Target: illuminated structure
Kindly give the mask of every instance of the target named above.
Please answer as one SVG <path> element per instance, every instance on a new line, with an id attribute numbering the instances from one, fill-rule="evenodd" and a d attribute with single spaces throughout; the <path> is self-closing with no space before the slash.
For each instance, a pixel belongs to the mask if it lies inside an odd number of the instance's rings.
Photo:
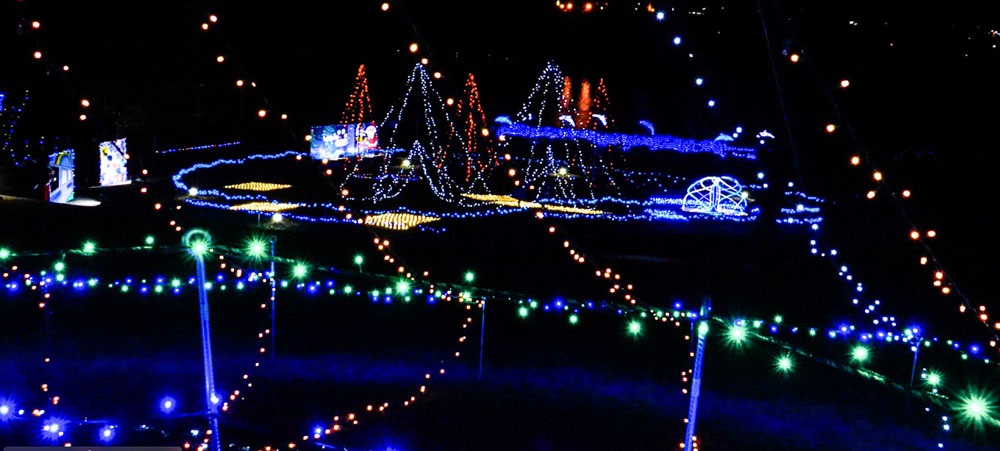
<path id="1" fill-rule="evenodd" d="M 126 139 L 122 138 L 117 140 L 101 142 L 99 145 L 99 160 L 100 162 L 99 185 L 103 187 L 127 184 L 131 183 L 128 173 L 128 168 L 129 156 L 126 145 Z"/>
<path id="2" fill-rule="evenodd" d="M 75 185 L 74 181 L 75 165 L 74 151 L 72 149 L 55 153 L 49 156 L 49 162 L 50 178 L 47 185 L 48 193 L 48 201 L 56 203 L 67 203 L 73 200 Z"/>
<path id="3" fill-rule="evenodd" d="M 747 193 L 736 179 L 726 176 L 719 177 L 711 176 L 696 180 L 688 189 L 683 201 L 682 210 L 691 212 L 719 214 L 725 215 L 746 216 Z"/>

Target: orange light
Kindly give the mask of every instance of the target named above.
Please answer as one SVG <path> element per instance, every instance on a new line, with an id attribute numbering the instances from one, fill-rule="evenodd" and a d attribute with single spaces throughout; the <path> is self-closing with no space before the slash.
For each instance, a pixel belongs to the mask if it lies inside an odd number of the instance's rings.
<path id="1" fill-rule="evenodd" d="M 910 232 L 910 238 L 914 240 L 915 240 L 919 239 L 920 235 L 919 231 L 914 230 Z"/>
<path id="2" fill-rule="evenodd" d="M 34 29 L 39 29 L 41 25 L 39 21 L 32 21 L 31 26 Z"/>
<path id="3" fill-rule="evenodd" d="M 201 25 L 201 29 L 204 30 L 208 30 L 209 28 L 209 24 L 207 23 L 202 23 Z"/>
<path id="4" fill-rule="evenodd" d="M 418 44 L 414 42 L 410 44 L 409 49 L 410 53 L 416 53 L 419 49 Z"/>
<path id="5" fill-rule="evenodd" d="M 883 180 L 883 176 L 881 172 L 876 171 L 876 172 L 873 173 L 873 176 L 874 180 L 879 181 Z"/>
<path id="6" fill-rule="evenodd" d="M 841 88 L 846 88 L 850 86 L 850 81 L 846 79 L 842 80 L 841 80 L 840 84 Z"/>
<path id="7" fill-rule="evenodd" d="M 34 59 L 41 59 L 42 57 L 42 52 L 40 51 L 35 51 L 33 54 Z"/>
<path id="8" fill-rule="evenodd" d="M 242 80 L 237 80 L 236 82 L 236 86 L 239 87 L 243 87 L 244 83 L 244 81 Z"/>
<path id="9" fill-rule="evenodd" d="M 796 53 L 792 53 L 789 58 L 792 63 L 796 63 L 800 60 L 800 56 Z"/>
<path id="10" fill-rule="evenodd" d="M 874 199 L 876 195 L 875 191 L 871 190 L 867 192 L 866 197 L 869 199 Z"/>
<path id="11" fill-rule="evenodd" d="M 79 120 L 82 121 L 86 121 L 87 119 L 87 115 L 83 114 L 80 114 L 79 116 Z"/>
<path id="12" fill-rule="evenodd" d="M 452 98 L 447 98 L 445 104 L 446 102 L 446 105 L 450 106 L 454 105 L 454 99 Z"/>
<path id="13" fill-rule="evenodd" d="M 219 63 L 223 63 L 225 61 L 225 57 L 221 55 L 219 56 L 217 56 L 216 61 Z"/>
<path id="14" fill-rule="evenodd" d="M 260 109 L 257 114 L 259 118 L 265 118 L 267 114 L 267 111 L 264 109 Z"/>
<path id="15" fill-rule="evenodd" d="M 218 21 L 218 17 L 217 16 L 213 14 L 214 15 L 210 15 L 209 18 L 210 22 L 215 23 Z"/>
<path id="16" fill-rule="evenodd" d="M 87 99 L 82 99 L 81 102 L 81 106 L 85 108 L 90 106 L 90 101 Z"/>
<path id="17" fill-rule="evenodd" d="M 837 128 L 836 125 L 832 124 L 827 124 L 825 128 L 826 132 L 829 133 L 833 133 L 836 129 Z"/>
<path id="18" fill-rule="evenodd" d="M 390 8 L 390 6 L 389 2 L 383 2 L 381 5 L 381 10 L 384 12 L 388 11 Z"/>
<path id="19" fill-rule="evenodd" d="M 902 193 L 901 193 L 904 198 L 909 198 L 911 195 L 911 191 L 909 190 L 903 190 Z"/>
<path id="20" fill-rule="evenodd" d="M 583 9 L 584 7 L 584 12 L 588 12 L 592 11 L 593 7 L 593 4 L 589 2 L 587 3 L 585 3 Z"/>
<path id="21" fill-rule="evenodd" d="M 852 156 L 850 160 L 850 164 L 854 166 L 858 166 L 860 164 L 860 160 L 861 161 L 859 156 Z"/>
<path id="22" fill-rule="evenodd" d="M 928 238 L 932 238 L 936 237 L 936 231 L 932 230 L 930 230 L 926 232 L 926 235 Z"/>
<path id="23" fill-rule="evenodd" d="M 440 79 L 442 76 L 441 72 L 437 71 L 433 73 L 433 78 L 438 79 Z"/>

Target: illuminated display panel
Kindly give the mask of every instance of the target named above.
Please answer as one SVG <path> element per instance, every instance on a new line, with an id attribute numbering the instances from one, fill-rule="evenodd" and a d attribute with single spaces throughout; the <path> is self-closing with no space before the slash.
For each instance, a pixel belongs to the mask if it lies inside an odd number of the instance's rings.
<path id="1" fill-rule="evenodd" d="M 75 151 L 71 149 L 54 153 L 49 156 L 49 179 L 47 187 L 47 194 L 49 202 L 58 203 L 68 203 L 74 199 L 75 184 L 74 180 L 75 174 Z"/>
<path id="2" fill-rule="evenodd" d="M 373 156 L 378 155 L 378 130 L 374 123 L 368 124 L 343 124 L 319 126 L 313 126 L 311 132 L 312 138 L 310 146 L 310 155 L 316 159 L 334 160 L 358 156 Z"/>
<path id="3" fill-rule="evenodd" d="M 99 176 L 99 186 L 110 186 L 127 184 L 131 182 L 128 176 L 128 164 L 129 156 L 127 152 L 126 141 L 125 137 L 117 140 L 101 142 L 99 146 L 100 171 Z"/>

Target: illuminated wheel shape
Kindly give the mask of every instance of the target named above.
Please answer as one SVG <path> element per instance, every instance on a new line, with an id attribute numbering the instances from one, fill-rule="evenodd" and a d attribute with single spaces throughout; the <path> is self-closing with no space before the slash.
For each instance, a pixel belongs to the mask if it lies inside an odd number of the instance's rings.
<path id="1" fill-rule="evenodd" d="M 696 181 L 689 186 L 682 205 L 682 210 L 689 212 L 713 214 L 718 215 L 746 216 L 747 195 L 742 186 L 735 178 L 727 176 L 709 176 Z"/>

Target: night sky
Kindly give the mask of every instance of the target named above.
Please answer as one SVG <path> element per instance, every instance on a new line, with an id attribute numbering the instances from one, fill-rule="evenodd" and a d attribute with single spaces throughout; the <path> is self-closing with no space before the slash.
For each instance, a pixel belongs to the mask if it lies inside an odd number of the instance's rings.
<path id="1" fill-rule="evenodd" d="M 443 97 L 460 98 L 467 74 L 475 76 L 488 125 L 499 116 L 517 116 L 547 64 L 554 63 L 574 82 L 604 80 L 618 132 L 645 134 L 641 121 L 651 121 L 658 133 L 705 141 L 742 126 L 749 136 L 765 130 L 777 137 L 765 146 L 762 162 L 777 185 L 791 180 L 808 195 L 822 197 L 828 215 L 824 239 L 839 242 L 860 261 L 852 270 L 908 321 L 939 321 L 934 332 L 986 343 L 997 336 L 968 310 L 994 313 L 998 246 L 993 225 L 995 132 L 1000 122 L 1000 3 L 984 0 L 925 5 L 900 1 L 732 1 L 622 2 L 549 1 L 483 2 L 390 1 L 385 11 L 377 1 L 279 2 L 98 1 L 62 3 L 38 0 L 9 0 L 0 10 L 0 88 L 8 109 L 30 95 L 15 135 L 0 151 L 0 194 L 37 199 L 49 152 L 76 148 L 78 186 L 96 186 L 96 143 L 127 136 L 134 161 L 151 171 L 170 199 L 169 174 L 156 169 L 182 165 L 157 156 L 160 150 L 239 141 L 253 153 L 307 152 L 310 127 L 338 122 L 360 65 L 365 65 L 376 119 L 403 103 L 406 78 L 423 57 L 428 73 L 441 72 L 434 84 Z M 709 232 L 682 237 L 679 250 L 664 242 L 648 246 L 628 242 L 630 232 L 655 241 L 664 230 L 613 229 L 574 229 L 605 257 L 635 253 L 655 261 L 710 261 L 697 253 Z M 819 304 L 842 295 L 778 252 L 770 237 L 747 238 L 738 249 L 764 255 L 751 263 L 730 263 L 741 272 L 759 271 L 765 280 L 795 279 L 793 288 Z M 532 240 L 505 246 L 496 238 L 488 248 L 503 269 L 534 250 Z M 619 372 L 628 365 L 610 343 L 598 343 L 594 356 L 576 350 L 554 360 L 612 361 Z M 31 227 L 13 212 L 2 217 L 0 245 L 17 246 L 17 232 Z M 596 371 L 579 377 L 582 384 L 619 398 L 653 387 L 607 388 Z M 433 238 L 457 258 L 475 253 L 460 244 L 480 229 Z M 404 348 L 373 359 L 389 375 L 404 374 L 411 363 L 391 359 Z M 945 269 L 954 292 L 945 297 L 931 284 L 935 267 Z M 711 400 L 719 410 L 768 410 L 722 397 Z M 730 310 L 752 312 L 768 302 L 732 296 Z M 238 222 L 208 213 L 193 213 L 192 221 L 217 221 L 235 230 Z M 708 428 L 729 439 L 751 431 L 709 423 Z M 401 240 L 412 255 L 433 254 L 411 235 Z M 482 226 L 494 237 L 517 239 L 519 234 L 495 225 Z M 131 218 L 124 200 L 114 200 L 110 217 Z M 808 316 L 809 306 L 784 299 L 782 307 Z M 496 353 L 498 374 L 501 361 L 516 366 L 517 352 Z M 940 424 L 903 415 L 901 422 L 940 429 Z M 913 231 L 937 231 L 935 239 L 909 239 Z M 820 331 L 845 318 L 815 318 Z M 363 366 L 364 356 L 342 356 L 344 365 Z M 667 286 L 647 267 L 647 286 Z M 436 427 L 430 420 L 409 420 L 412 429 Z M 567 449 L 538 438 L 537 449 Z M 738 442 L 719 441 L 719 449 L 741 449 Z M 561 273 L 577 291 L 590 288 Z M 542 277 L 534 274 L 516 282 L 528 286 Z M 510 369 L 507 382 L 527 379 Z M 549 271 L 544 258 L 539 255 L 536 270 Z M 751 276 L 739 273 L 723 279 L 745 281 Z M 582 341 L 565 345 L 582 349 L 595 343 Z M 768 391 L 744 380 L 742 389 Z M 931 255 L 931 265 L 918 265 L 918 257 Z M 732 358 L 718 365 L 736 372 Z M 638 359 L 642 352 L 631 348 L 623 354 Z M 905 380 L 908 366 L 892 376 Z M 664 367 L 640 367 L 656 375 Z M 497 332 L 515 342 L 516 332 Z M 478 396 L 463 392 L 453 402 Z M 444 321 L 426 314 L 428 325 Z M 996 381 L 994 368 L 982 380 Z M 819 311 L 849 310 L 821 305 Z M 237 79 L 257 86 L 236 87 Z M 277 389 L 262 399 L 277 399 Z M 739 253 L 719 260 L 740 260 Z"/>

